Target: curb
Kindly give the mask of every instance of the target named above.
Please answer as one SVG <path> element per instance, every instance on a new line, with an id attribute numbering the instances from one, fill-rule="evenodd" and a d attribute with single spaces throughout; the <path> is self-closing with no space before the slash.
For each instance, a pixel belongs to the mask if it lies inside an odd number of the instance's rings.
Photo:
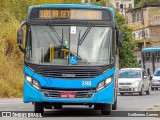
<path id="1" fill-rule="evenodd" d="M 145 111 L 160 111 L 160 104 L 156 104 L 146 109 Z"/>

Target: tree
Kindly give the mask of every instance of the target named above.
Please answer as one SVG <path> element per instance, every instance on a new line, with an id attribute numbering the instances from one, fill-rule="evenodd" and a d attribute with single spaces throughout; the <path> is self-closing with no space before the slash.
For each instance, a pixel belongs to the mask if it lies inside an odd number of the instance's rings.
<path id="1" fill-rule="evenodd" d="M 143 7 L 141 6 L 145 5 L 158 4 L 160 4 L 160 0 L 140 0 L 137 6 L 139 7 Z"/>
<path id="2" fill-rule="evenodd" d="M 132 29 L 128 28 L 125 24 L 125 20 L 124 16 L 118 13 L 116 13 L 116 17 L 118 26 L 121 31 L 122 29 L 123 37 L 123 43 L 121 48 L 120 49 L 120 68 L 127 67 L 136 67 L 138 66 L 138 62 L 137 61 L 134 57 L 133 55 L 135 47 L 136 47 L 136 43 L 133 41 L 132 36 Z"/>
<path id="3" fill-rule="evenodd" d="M 120 49 L 120 68 L 127 67 L 136 67 L 138 66 L 138 62 L 137 61 L 134 57 L 134 50 L 136 46 L 136 43 L 133 41 L 132 36 L 132 29 L 128 28 L 125 24 L 125 20 L 124 16 L 116 12 L 116 17 L 119 29 L 122 30 L 123 36 L 123 44 L 121 48 Z M 98 2 L 98 5 L 104 6 L 106 5 L 106 1 L 105 3 L 106 0 L 100 0 L 102 1 Z M 92 0 L 92 4 L 95 4 L 95 0 Z"/>
<path id="4" fill-rule="evenodd" d="M 142 0 L 135 0 L 134 3 L 134 4 L 137 8 L 138 3 Z"/>

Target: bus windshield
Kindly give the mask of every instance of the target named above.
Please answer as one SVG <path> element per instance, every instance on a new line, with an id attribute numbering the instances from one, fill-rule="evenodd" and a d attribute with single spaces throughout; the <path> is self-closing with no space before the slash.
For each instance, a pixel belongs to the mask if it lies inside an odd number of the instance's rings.
<path id="1" fill-rule="evenodd" d="M 111 61 L 112 55 L 112 28 L 110 27 L 102 27 L 88 26 L 90 27 L 84 26 L 36 26 L 34 25 L 29 28 L 30 32 L 28 35 L 27 40 L 26 51 L 25 60 L 28 62 L 38 64 L 60 65 L 69 65 L 69 61 L 68 63 L 70 57 L 76 57 L 78 62 L 73 65 L 104 65 L 109 64 L 113 61 Z"/>

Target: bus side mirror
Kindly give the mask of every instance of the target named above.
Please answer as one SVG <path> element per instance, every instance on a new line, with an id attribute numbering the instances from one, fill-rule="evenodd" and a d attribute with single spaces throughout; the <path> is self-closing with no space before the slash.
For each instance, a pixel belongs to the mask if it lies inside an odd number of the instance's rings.
<path id="1" fill-rule="evenodd" d="M 117 32 L 117 44 L 120 46 L 122 46 L 122 44 L 123 38 L 122 40 L 123 36 L 122 31 L 118 29 Z"/>
<path id="2" fill-rule="evenodd" d="M 19 28 L 17 32 L 17 44 L 19 44 L 19 45 L 23 43 L 23 29 L 21 28 Z"/>
<path id="3" fill-rule="evenodd" d="M 23 53 L 25 53 L 25 49 L 23 48 L 22 48 L 21 44 L 23 44 L 23 34 L 24 36 L 22 27 L 25 25 L 26 25 L 26 21 L 23 21 L 20 26 L 17 32 L 17 43 L 20 49 Z"/>

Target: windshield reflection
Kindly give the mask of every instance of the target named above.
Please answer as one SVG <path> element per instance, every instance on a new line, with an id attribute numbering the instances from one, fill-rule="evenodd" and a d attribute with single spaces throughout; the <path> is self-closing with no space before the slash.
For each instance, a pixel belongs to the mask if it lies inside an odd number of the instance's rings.
<path id="1" fill-rule="evenodd" d="M 127 71 L 120 71 L 119 76 L 119 78 L 141 78 L 141 71 L 137 70 L 129 70 Z"/>

